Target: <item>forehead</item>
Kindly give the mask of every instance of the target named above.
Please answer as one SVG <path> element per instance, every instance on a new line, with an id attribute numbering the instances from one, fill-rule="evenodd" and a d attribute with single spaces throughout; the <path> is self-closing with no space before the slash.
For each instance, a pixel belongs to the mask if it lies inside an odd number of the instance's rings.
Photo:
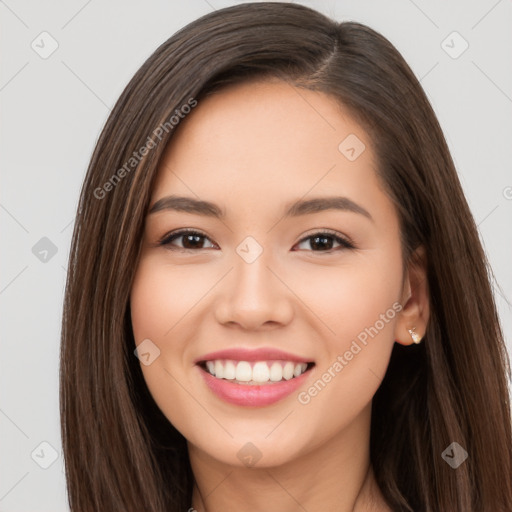
<path id="1" fill-rule="evenodd" d="M 192 112 L 178 125 L 160 164 L 153 192 L 153 201 L 171 192 L 191 195 L 228 205 L 225 210 L 229 213 L 229 205 L 250 208 L 263 202 L 280 204 L 307 194 L 314 195 L 341 193 L 371 200 L 381 193 L 375 170 L 376 164 L 369 137 L 334 98 L 321 93 L 295 87 L 285 82 L 269 81 L 233 85 L 201 100 Z"/>

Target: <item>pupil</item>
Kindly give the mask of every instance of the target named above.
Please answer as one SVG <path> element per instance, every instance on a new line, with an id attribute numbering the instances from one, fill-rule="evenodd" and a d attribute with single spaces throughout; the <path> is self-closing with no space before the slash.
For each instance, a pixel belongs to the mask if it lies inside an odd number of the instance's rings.
<path id="1" fill-rule="evenodd" d="M 193 248 L 198 246 L 196 245 L 201 245 L 198 243 L 201 238 L 203 238 L 199 235 L 189 234 L 184 237 L 184 242 L 183 244 L 185 248 Z M 192 244 L 187 243 L 191 240 L 193 239 L 193 240 Z"/>
<path id="2" fill-rule="evenodd" d="M 329 237 L 322 237 L 316 236 L 318 237 L 313 237 L 312 249 L 313 248 L 325 248 L 325 246 L 322 247 L 322 243 L 324 244 L 328 242 L 325 242 L 331 238 Z M 319 243 L 318 241 L 323 241 Z M 327 245 L 332 245 L 332 243 Z M 321 247 L 318 246 L 320 245 Z"/>

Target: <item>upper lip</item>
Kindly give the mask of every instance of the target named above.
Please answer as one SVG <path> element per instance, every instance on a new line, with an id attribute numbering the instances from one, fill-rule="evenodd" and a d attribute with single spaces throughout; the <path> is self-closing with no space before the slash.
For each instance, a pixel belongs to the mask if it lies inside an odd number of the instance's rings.
<path id="1" fill-rule="evenodd" d="M 234 348 L 232 349 L 225 349 L 209 353 L 198 358 L 194 362 L 195 364 L 206 361 L 226 359 L 229 360 L 246 361 L 285 360 L 300 363 L 309 363 L 313 361 L 287 352 L 272 348 L 246 349 L 248 348 Z"/>

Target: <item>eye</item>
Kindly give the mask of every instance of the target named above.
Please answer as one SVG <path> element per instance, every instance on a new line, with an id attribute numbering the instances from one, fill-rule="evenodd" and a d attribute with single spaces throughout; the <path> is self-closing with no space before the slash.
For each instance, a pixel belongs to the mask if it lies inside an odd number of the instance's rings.
<path id="1" fill-rule="evenodd" d="M 302 239 L 297 245 L 308 243 L 310 248 L 314 252 L 327 252 L 329 253 L 335 250 L 346 249 L 354 249 L 355 247 L 352 243 L 339 233 L 329 230 L 326 230 L 314 233 Z M 334 243 L 340 244 L 338 248 L 333 248 Z"/>
<path id="2" fill-rule="evenodd" d="M 216 246 L 213 244 L 209 247 L 204 247 L 204 240 L 209 240 L 209 238 L 202 232 L 194 230 L 182 230 L 178 231 L 172 232 L 163 237 L 158 244 L 162 246 L 167 246 L 171 250 L 189 250 L 210 248 Z M 182 238 L 182 246 L 177 246 L 171 242 Z"/>
<path id="3" fill-rule="evenodd" d="M 178 250 L 185 251 L 197 249 L 218 248 L 205 234 L 196 230 L 185 229 L 169 233 L 162 238 L 157 244 L 161 246 L 165 246 L 171 250 Z M 331 230 L 326 230 L 314 233 L 302 239 L 296 246 L 309 242 L 310 248 L 313 252 L 330 252 L 341 249 L 353 249 L 356 247 L 341 234 Z M 182 239 L 181 245 L 177 245 L 173 242 Z M 209 241 L 210 246 L 205 246 L 205 240 Z M 332 246 L 336 243 L 340 246 L 337 248 Z"/>

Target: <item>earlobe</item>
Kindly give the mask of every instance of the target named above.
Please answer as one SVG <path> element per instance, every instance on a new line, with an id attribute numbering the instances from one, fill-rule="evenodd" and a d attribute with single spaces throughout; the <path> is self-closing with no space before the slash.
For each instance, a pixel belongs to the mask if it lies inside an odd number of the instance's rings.
<path id="1" fill-rule="evenodd" d="M 421 246 L 414 251 L 409 261 L 402 292 L 403 308 L 398 317 L 395 326 L 395 341 L 403 345 L 419 344 L 424 336 L 428 322 L 430 309 L 429 306 L 429 294 L 427 270 L 427 255 L 424 247 Z"/>

